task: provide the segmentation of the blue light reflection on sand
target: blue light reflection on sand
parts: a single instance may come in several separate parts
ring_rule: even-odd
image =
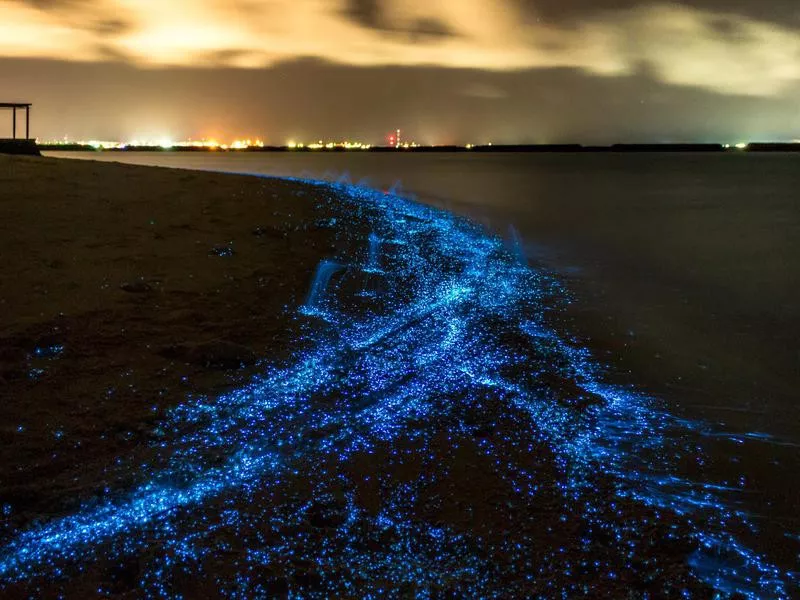
[[[688,558],[697,576],[724,594],[737,592],[753,598],[785,596],[784,574],[735,540],[728,524],[746,522],[746,517],[722,499],[724,490],[677,477],[674,466],[683,433],[702,426],[673,418],[640,394],[604,383],[601,370],[584,348],[554,331],[542,316],[547,299],[563,293],[557,283],[524,265],[518,254],[478,228],[450,214],[393,196],[356,186],[303,182],[315,186],[323,203],[339,204],[339,210],[356,212],[374,226],[361,258],[336,257],[321,264],[297,318],[313,320],[318,342],[288,366],[268,368],[249,384],[220,397],[192,398],[173,410],[162,427],[165,465],[148,473],[149,483],[114,502],[87,509],[20,533],[0,554],[0,577],[7,582],[62,572],[70,562],[91,561],[96,545],[114,540],[116,553],[131,553],[155,538],[171,551],[142,575],[142,585],[156,595],[171,595],[165,574],[178,565],[199,564],[215,551],[202,541],[219,528],[248,529],[262,516],[256,509],[241,510],[241,499],[279,489],[285,478],[297,475],[298,465],[344,463],[380,445],[404,437],[429,448],[436,431],[418,425],[446,421],[454,431],[469,427],[456,416],[462,407],[478,406],[488,393],[505,404],[516,423],[513,443],[546,442],[564,479],[559,483],[566,503],[573,502],[592,520],[622,540],[626,523],[616,522],[595,503],[592,487],[598,475],[609,478],[618,497],[678,515],[695,524],[692,534],[699,548]],[[335,530],[310,558],[321,567],[332,562],[358,564],[358,578],[437,586],[458,580],[462,591],[481,595],[489,583],[484,560],[470,550],[468,535],[409,518],[408,507],[420,494],[424,481],[399,487],[376,515],[365,511],[349,493],[337,499]],[[297,540],[256,536],[258,543],[239,550],[236,596],[265,593],[248,573],[297,550]],[[536,473],[520,464],[507,464],[502,474],[518,494],[536,497]],[[352,541],[362,535],[365,521],[375,531],[391,531],[393,542],[369,553]],[[179,526],[180,518],[218,500],[223,505],[215,519],[191,528]],[[311,501],[269,513],[272,521],[284,524],[303,519],[318,508]],[[553,374],[574,384],[569,402],[558,401],[539,377]],[[355,311],[351,303],[357,294],[376,303]],[[370,288],[378,277],[392,293]],[[355,593],[356,577],[343,585]]]

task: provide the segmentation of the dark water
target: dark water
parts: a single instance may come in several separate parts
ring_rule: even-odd
[[[569,316],[579,336],[589,339],[598,357],[611,366],[614,378],[660,398],[672,413],[710,423],[719,434],[706,435],[702,447],[709,457],[700,476],[738,491],[736,499],[758,527],[756,544],[765,546],[786,569],[797,570],[800,535],[800,199],[800,154],[646,154],[543,154],[291,154],[53,153],[49,155],[199,169],[336,179],[344,174],[354,182],[366,178],[376,187],[412,192],[420,199],[472,217],[504,236],[519,234],[529,261],[557,272],[576,296]]]

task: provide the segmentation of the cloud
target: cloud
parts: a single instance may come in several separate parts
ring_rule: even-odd
[[[526,16],[554,22],[568,23],[584,19],[598,17],[604,13],[612,13],[645,7],[654,4],[651,0],[514,0]],[[710,13],[736,15],[751,19],[784,25],[789,24],[796,26],[800,23],[800,5],[794,0],[675,0],[669,3]]]
[[[609,17],[599,25],[618,46],[618,52],[630,63],[640,61],[650,66],[661,80],[668,83],[702,87],[725,93],[764,96],[776,95],[800,78],[800,37],[797,31],[733,15],[722,16],[675,5],[665,5],[637,9],[627,13]]]
[[[141,68],[171,66],[261,68],[304,57],[323,59],[354,66],[428,66],[503,71],[566,67],[601,76],[632,76],[644,66],[664,83],[703,88],[729,95],[776,96],[800,79],[800,37],[797,30],[747,13],[727,11],[718,0],[688,0],[683,4],[646,4],[632,0],[599,1],[569,13],[558,12],[552,0],[336,0],[59,0],[0,0],[0,56],[51,58],[76,61],[125,60]]]
[[[647,71],[620,77],[592,75],[577,69],[545,69],[484,72],[436,67],[354,67],[314,60],[286,62],[269,69],[247,70],[227,67],[142,69],[119,64],[33,60],[6,60],[1,67],[4,88],[26,91],[24,100],[35,103],[34,135],[47,140],[69,135],[71,139],[179,139],[207,137],[230,139],[259,137],[273,143],[300,140],[355,138],[370,143],[381,143],[390,130],[401,127],[407,139],[423,143],[612,143],[616,142],[789,140],[800,136],[800,120],[793,94],[768,98],[723,95],[693,87],[676,86],[655,81]],[[490,100],[462,93],[478,83],[487,90],[504,90],[508,96]],[[71,82],[59,85],[56,95],[52,82]],[[224,105],[236,110],[220,110]]]
[[[344,15],[367,27],[382,28],[383,14],[381,7],[380,0],[347,0],[343,12]]]

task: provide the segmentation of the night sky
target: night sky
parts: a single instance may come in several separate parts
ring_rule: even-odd
[[[800,137],[800,5],[794,0],[680,0],[670,3],[633,0],[0,0],[0,101],[34,102],[33,134],[39,138],[104,139],[110,140],[260,137],[279,145],[289,140],[352,139],[379,144],[394,127],[419,143],[698,141],[792,140]],[[10,128],[5,119],[0,122],[0,137]]]

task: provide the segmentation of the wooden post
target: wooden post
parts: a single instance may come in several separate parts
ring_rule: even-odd
[[[30,106],[26,106],[26,140],[31,138],[30,137]]]
[[[12,107],[12,139],[16,139],[16,107]]]

